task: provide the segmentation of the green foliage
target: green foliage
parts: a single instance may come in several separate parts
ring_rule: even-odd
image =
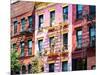
[[[32,60],[32,73],[38,73],[42,72],[42,64],[40,58],[41,57],[35,56]]]
[[[20,71],[20,66],[18,58],[19,56],[16,50],[12,50],[11,53],[11,69],[13,72],[17,72]]]

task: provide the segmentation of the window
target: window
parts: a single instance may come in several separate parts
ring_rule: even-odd
[[[28,55],[32,55],[32,40],[29,40],[28,43]]]
[[[18,22],[16,20],[14,23],[14,34],[18,33],[17,32],[17,28]]]
[[[22,67],[22,74],[26,74],[26,66],[24,64]]]
[[[83,6],[81,5],[76,5],[76,17],[77,19],[81,19],[82,18]]]
[[[38,43],[39,52],[41,53],[43,49],[43,40],[39,40]]]
[[[68,69],[67,63],[68,65],[67,61],[63,61],[65,62],[62,62],[62,71],[67,71],[68,70],[67,67]]]
[[[30,29],[32,26],[33,19],[32,16],[29,16],[28,18],[29,24]]]
[[[91,26],[89,29],[90,39],[90,47],[95,47],[96,35],[96,30],[95,26]]]
[[[80,58],[77,58],[79,59],[72,59],[72,71],[81,70],[87,70],[87,59],[82,58],[84,59]]]
[[[77,30],[77,34],[76,32],[77,38],[77,48],[82,48],[82,30]]]
[[[25,18],[21,19],[22,31],[26,30],[25,29]]]
[[[13,50],[16,50],[16,44],[13,44]]]
[[[28,66],[28,72],[29,74],[33,72],[31,72],[32,68],[32,65],[30,63]]]
[[[52,64],[49,64],[49,72],[54,72],[54,63],[50,63]]]
[[[94,6],[89,6],[90,11],[90,15],[95,15],[96,13],[96,7]]]
[[[63,44],[65,49],[68,49],[68,33],[64,34],[63,35]]]
[[[21,42],[21,56],[24,56],[24,46],[25,46],[24,42]]]
[[[50,47],[54,45],[54,37],[50,37],[49,41],[50,43]]]
[[[44,27],[43,26],[43,15],[39,15],[39,24],[38,28]]]
[[[63,20],[66,21],[64,20],[68,19],[68,6],[64,7],[63,8]]]
[[[55,19],[55,11],[51,11],[50,14],[50,26],[54,25]]]

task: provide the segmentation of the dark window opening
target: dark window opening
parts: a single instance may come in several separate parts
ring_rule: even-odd
[[[22,67],[22,74],[26,74],[26,66],[24,64]]]
[[[54,72],[54,63],[50,63],[52,64],[49,64],[49,72]]]
[[[28,72],[29,74],[32,73],[32,65],[30,63],[28,66]]]
[[[87,70],[87,60],[85,59],[72,59],[72,71],[81,70]]]

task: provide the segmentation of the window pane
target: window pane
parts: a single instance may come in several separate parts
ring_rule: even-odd
[[[29,23],[29,25],[32,25],[32,19],[33,21],[32,16],[30,16],[28,17]]]
[[[49,41],[51,46],[52,43],[54,43],[54,37],[50,37]]]
[[[62,63],[62,71],[67,71],[68,66],[67,65],[67,61],[63,62]]]
[[[25,18],[23,18],[22,20],[21,18],[22,30],[23,31],[25,27]]]
[[[68,6],[67,6],[63,8],[63,16],[64,22],[68,17]]]
[[[68,44],[68,34],[66,33],[67,34],[63,34],[63,44]]]
[[[39,18],[39,28],[42,27],[43,27],[43,15],[40,15]]]
[[[90,15],[95,15],[96,13],[96,7],[94,6],[89,6],[90,11]]]
[[[54,25],[53,24],[55,20],[55,11],[51,11],[50,14],[50,25]]]
[[[21,42],[21,56],[24,56],[24,42]]]
[[[32,48],[32,40],[30,40],[29,42],[28,40],[29,48]]]
[[[77,30],[77,35],[76,33],[77,37],[77,47],[80,48],[82,47],[82,30]]]
[[[38,43],[39,51],[41,52],[43,48],[43,40],[39,40]]]
[[[50,63],[52,64],[49,64],[49,72],[54,72],[54,63]]]
[[[76,5],[76,18],[78,19],[82,18],[82,16],[83,6],[81,5]]]
[[[18,23],[16,20],[14,23],[14,33],[18,32],[17,31],[17,27]]]
[[[96,33],[95,26],[92,26],[92,28],[91,26],[89,30],[91,31],[89,31],[90,35],[90,46],[93,47],[94,46],[95,47],[96,35]]]
[[[32,40],[29,40],[28,43],[28,55],[32,55]]]

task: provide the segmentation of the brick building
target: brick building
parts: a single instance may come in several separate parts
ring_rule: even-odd
[[[84,70],[88,69],[88,70],[92,69],[96,67],[96,9],[95,9],[96,7],[92,5],[73,5],[72,10],[74,10],[73,12],[72,21],[73,19],[72,24],[73,24],[72,29],[72,46],[73,44],[72,51],[72,63],[73,61],[72,65],[73,69],[71,70],[82,70],[86,69]]]
[[[71,41],[70,41],[67,39],[71,37],[70,31],[71,33],[71,30],[69,30],[70,25],[71,26],[69,22],[70,22],[70,17],[71,19],[70,15],[67,14],[71,12],[70,8],[68,11],[68,4],[64,3],[66,4],[60,3],[46,3],[42,2],[44,3],[38,3],[34,6],[36,6],[35,13],[35,18],[36,22],[35,31],[35,50],[38,50],[35,52],[39,52],[39,53],[43,59],[44,61],[44,72],[57,72],[71,70],[71,46],[68,45],[71,45]]]
[[[25,1],[27,2],[21,1],[23,2],[18,1],[16,2],[11,4],[11,44],[13,48],[17,50],[20,55],[20,58],[19,58],[21,66],[21,72],[19,73],[30,73],[31,65],[32,67],[31,63],[31,59],[34,55],[34,51],[35,47],[34,45],[35,35],[34,30],[35,26],[34,15],[34,6],[33,2],[29,2]]]
[[[18,51],[20,55],[20,57],[19,59],[22,66],[21,69],[21,73],[30,73],[31,65],[31,58],[35,55],[39,54],[43,63],[43,68],[42,66],[43,72],[59,72],[77,70],[87,70],[94,69],[96,66],[96,54],[95,56],[96,48],[95,44],[96,38],[96,13],[95,6],[91,5],[85,5],[73,4],[61,3],[33,2],[16,2],[11,5],[11,41],[12,47]]]

